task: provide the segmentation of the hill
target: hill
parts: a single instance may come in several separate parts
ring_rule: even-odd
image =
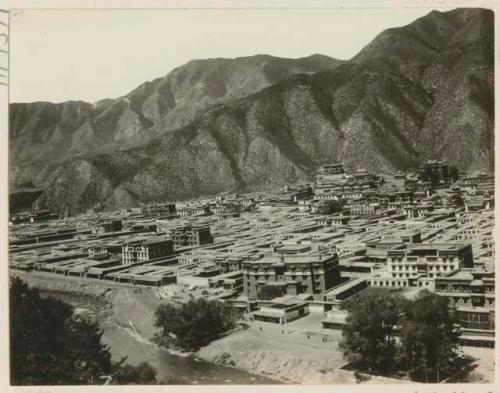
[[[94,152],[108,152],[123,149],[144,143],[161,134],[188,124],[198,114],[213,105],[249,95],[298,73],[313,73],[335,67],[343,62],[321,55],[315,55],[298,59],[279,58],[266,55],[257,55],[243,58],[195,60],[173,70],[165,76],[143,84],[119,99],[104,99],[94,104],[70,101],[56,104],[45,102],[10,104],[10,159],[11,165],[33,162],[52,162]]]
[[[493,12],[482,9],[460,9],[448,12],[433,12],[406,26],[384,31],[351,60],[317,73],[294,75],[249,95],[214,101],[180,128],[154,134],[154,139],[126,150],[114,150],[104,154],[93,153],[61,163],[27,164],[15,166],[18,179],[44,185],[47,190],[39,201],[40,205],[71,213],[94,207],[111,209],[129,206],[145,201],[168,199],[172,200],[229,191],[274,187],[308,177],[317,166],[324,162],[341,161],[349,170],[361,167],[380,172],[414,169],[425,159],[438,158],[458,166],[462,170],[493,169],[494,113],[493,84]]]

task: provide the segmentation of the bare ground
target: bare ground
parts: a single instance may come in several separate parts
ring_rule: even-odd
[[[271,323],[255,322],[250,323],[249,329],[236,332],[212,343],[199,351],[197,355],[205,360],[233,366],[244,369],[250,372],[275,378],[288,383],[311,384],[352,384],[357,383],[353,373],[342,369],[346,364],[338,347],[341,336],[340,332],[321,328],[322,314],[312,314],[304,318],[288,323],[286,327]],[[368,377],[366,383],[405,383],[406,381],[380,377]],[[324,337],[327,341],[323,342]]]

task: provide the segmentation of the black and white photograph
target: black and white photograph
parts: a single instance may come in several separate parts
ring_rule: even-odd
[[[121,387],[208,388],[282,389],[286,387],[379,390],[388,384],[413,392],[433,391],[494,392],[498,383],[495,344],[495,57],[495,5],[488,1],[396,2],[320,2],[259,5],[235,2],[165,2],[166,7],[133,1],[58,2],[12,1],[0,11],[0,84],[4,156],[2,180],[4,188],[2,302],[2,384],[11,391],[47,393],[84,385]]]

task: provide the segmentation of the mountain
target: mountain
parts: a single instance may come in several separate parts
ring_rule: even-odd
[[[350,60],[327,70],[309,74],[296,74],[251,94],[211,103],[180,128],[157,134],[152,141],[125,150],[88,154],[63,163],[25,164],[16,166],[10,173],[24,181],[32,180],[45,186],[46,191],[39,200],[39,205],[74,214],[91,207],[112,209],[134,205],[140,202],[166,199],[171,200],[238,190],[250,190],[275,187],[307,177],[323,162],[340,161],[350,170],[361,167],[380,172],[415,169],[424,159],[437,158],[445,160],[462,170],[493,169],[494,112],[493,85],[493,12],[482,9],[459,9],[444,13],[434,11],[406,26],[384,31]]]
[[[338,66],[342,61],[316,54],[308,57],[297,59],[288,59],[262,55],[232,59],[218,59],[194,60],[172,71],[164,77],[142,84],[125,96],[117,99],[104,99],[94,105],[83,102],[66,102],[58,104],[43,102],[10,104],[10,161],[12,165],[40,161],[44,162],[65,159],[91,152],[108,152],[144,143],[162,133],[188,124],[196,115],[212,105],[249,95],[298,73],[313,73]]]
[[[494,169],[494,150],[494,15],[492,11],[483,9],[459,9],[443,13],[434,11],[404,28],[387,30],[381,34],[355,57],[354,61],[372,67],[401,75],[417,84],[431,96],[433,102],[414,138],[424,158],[438,158],[457,165],[461,169]]]
[[[39,189],[33,188],[23,189],[9,189],[9,213],[19,213],[23,212],[30,211],[33,204],[40,196],[44,191]]]

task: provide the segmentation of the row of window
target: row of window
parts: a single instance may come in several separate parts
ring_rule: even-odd
[[[374,286],[383,287],[394,287],[407,286],[409,282],[405,281],[380,281],[376,280],[378,281],[371,281],[370,285]]]

